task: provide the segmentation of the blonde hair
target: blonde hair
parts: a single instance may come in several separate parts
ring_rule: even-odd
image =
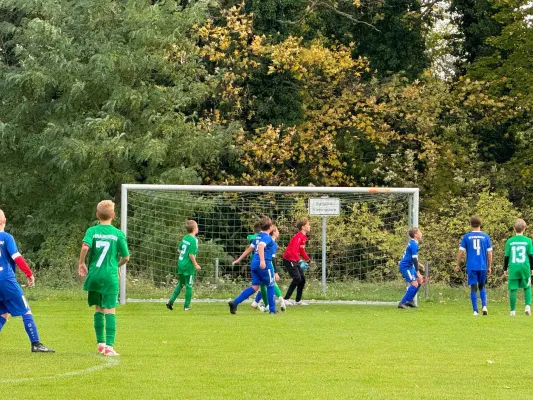
[[[186,229],[188,233],[192,233],[197,226],[197,225],[196,221],[192,220],[187,220],[186,224],[185,225]]]
[[[104,200],[100,202],[99,202],[96,209],[96,215],[99,220],[108,220],[113,218],[114,216],[114,210],[115,204],[113,201],[109,200]]]
[[[525,231],[526,227],[526,222],[522,219],[517,219],[514,225],[514,229],[516,233],[522,233]]]

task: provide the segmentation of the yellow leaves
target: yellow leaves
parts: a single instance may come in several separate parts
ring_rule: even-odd
[[[359,0],[353,0],[353,5],[357,8],[361,7],[361,1]]]

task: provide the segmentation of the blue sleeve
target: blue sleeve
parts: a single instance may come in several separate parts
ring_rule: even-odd
[[[19,253],[14,239],[13,236],[9,235],[7,238],[5,245],[6,245],[6,249],[10,256],[11,259],[15,254]]]
[[[417,268],[418,266],[418,245],[416,242],[412,242],[411,247],[411,261],[414,268]]]
[[[466,250],[467,248],[467,239],[465,234],[462,238],[460,246],[460,249],[462,249]]]
[[[487,251],[491,251],[492,250],[492,246],[490,236],[487,235]]]

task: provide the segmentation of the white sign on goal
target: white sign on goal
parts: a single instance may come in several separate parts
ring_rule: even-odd
[[[314,216],[340,216],[340,198],[309,198],[309,215]]]

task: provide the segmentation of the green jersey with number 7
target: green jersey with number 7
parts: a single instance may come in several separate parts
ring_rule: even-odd
[[[88,229],[82,242],[89,246],[88,259],[88,273],[84,285],[84,290],[89,291],[95,291],[104,295],[114,295],[119,293],[119,274],[118,265],[120,257],[127,257],[129,254],[125,234],[120,230],[111,225],[96,225]]]

